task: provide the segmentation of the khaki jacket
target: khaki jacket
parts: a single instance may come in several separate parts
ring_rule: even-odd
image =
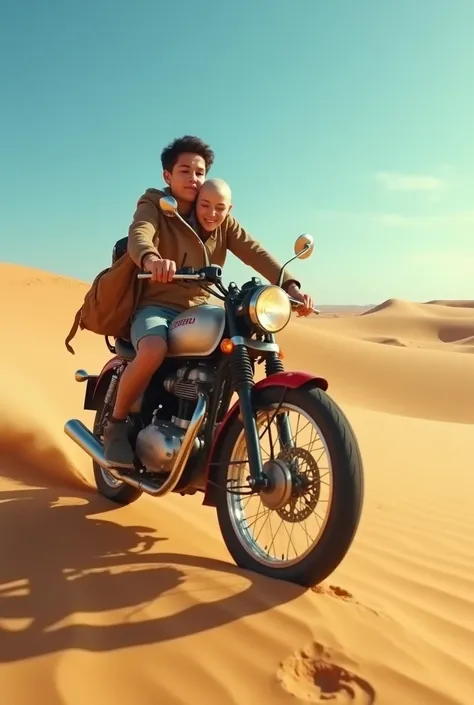
[[[189,227],[178,218],[165,216],[159,206],[159,199],[167,193],[163,190],[149,189],[139,199],[128,234],[128,253],[138,268],[142,269],[145,256],[152,253],[163,259],[173,260],[178,268],[185,267],[192,267],[197,269],[210,264],[224,266],[227,252],[231,252],[265,279],[274,285],[277,281],[281,266],[262,246],[247,233],[231,215],[203,242]],[[152,304],[160,305],[181,310],[204,302],[209,299],[209,294],[201,289],[196,283],[176,281],[163,284],[145,280],[138,303],[139,308]],[[284,277],[284,284],[288,285],[292,281],[298,283],[287,270]]]
[[[166,217],[159,207],[159,199],[168,193],[155,189],[149,189],[139,200],[129,231],[127,252],[109,267],[99,273],[86,294],[82,306],[77,312],[65,342],[68,351],[74,354],[74,350],[70,344],[79,329],[85,329],[104,336],[129,338],[132,316],[136,310],[150,304],[154,304],[181,311],[208,301],[210,295],[194,282],[175,281],[164,284],[138,279],[137,275],[142,269],[143,258],[151,252],[161,258],[175,261],[178,269],[185,266],[197,269],[213,263],[223,267],[228,249],[272,284],[276,283],[280,270],[280,264],[230,216],[204,242],[181,219]],[[283,282],[284,287],[294,280],[287,270]]]

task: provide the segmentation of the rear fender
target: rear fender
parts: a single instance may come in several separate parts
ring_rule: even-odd
[[[117,369],[123,364],[122,360],[117,356],[115,356],[106,363],[98,375],[91,376],[86,383],[86,388],[84,404],[84,409],[97,411],[99,409],[109,385],[112,374]]]
[[[216,487],[209,482],[216,482],[217,466],[212,466],[212,464],[219,456],[226,433],[227,429],[239,413],[239,402],[237,401],[229,410],[218,428],[214,437],[211,451],[208,458],[208,462],[204,473],[206,490],[203,501],[203,505],[215,506],[215,495]],[[253,388],[253,394],[269,387],[279,387],[293,389],[299,388],[303,386],[312,386],[327,391],[328,387],[328,381],[324,378],[315,376],[309,373],[298,371],[296,372],[286,371],[274,374],[262,379],[255,384]]]

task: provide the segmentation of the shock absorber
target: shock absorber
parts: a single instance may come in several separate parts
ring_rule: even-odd
[[[250,358],[249,353],[245,345],[237,345],[232,355],[231,365],[234,387],[237,392],[244,389],[251,389],[254,385],[254,375]]]
[[[284,372],[284,366],[280,358],[277,353],[270,353],[266,356],[265,363],[265,372],[267,377],[273,374]]]
[[[106,419],[108,415],[109,409],[114,400],[115,392],[119,376],[119,371],[114,371],[110,380],[110,382],[104,397],[104,403],[103,401],[100,417],[99,425],[102,429]]]
[[[118,376],[117,372],[114,372],[108,387],[104,400],[104,409],[108,407],[112,400],[114,395],[118,380]]]

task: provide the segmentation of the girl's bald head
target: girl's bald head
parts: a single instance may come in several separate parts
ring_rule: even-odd
[[[227,182],[221,179],[214,178],[206,180],[201,187],[200,194],[212,193],[220,195],[224,199],[230,204],[231,202],[231,191],[230,187]]]
[[[208,232],[214,231],[226,218],[232,207],[231,199],[232,197],[230,186],[223,179],[208,179],[202,185],[199,192],[196,203],[196,214],[201,227]]]

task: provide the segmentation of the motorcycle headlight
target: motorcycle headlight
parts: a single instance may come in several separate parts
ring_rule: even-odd
[[[248,305],[248,314],[251,322],[265,332],[270,333],[276,333],[282,330],[289,323],[291,316],[291,304],[288,296],[284,290],[277,286],[273,285],[259,287],[251,296]]]

